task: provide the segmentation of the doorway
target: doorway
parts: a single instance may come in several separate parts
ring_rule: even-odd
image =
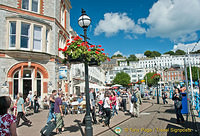
[[[29,91],[33,90],[32,89],[32,80],[30,79],[23,79],[23,95],[24,101],[26,99],[29,93]]]

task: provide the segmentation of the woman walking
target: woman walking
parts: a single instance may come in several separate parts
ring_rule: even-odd
[[[61,92],[59,92],[59,96],[55,99],[54,111],[56,116],[56,133],[60,133],[60,128],[63,132],[64,130],[64,123],[63,119],[62,104],[62,99],[61,99],[63,95],[63,93]]]
[[[117,98],[116,97],[116,93],[113,91],[111,94],[110,98],[112,110],[113,110],[112,115],[113,117],[115,112],[118,116],[118,113],[116,108],[117,102],[116,104]]]
[[[18,98],[17,103],[17,122],[16,123],[17,127],[18,127],[20,120],[21,117],[22,119],[26,124],[30,126],[32,123],[32,122],[25,117],[24,101],[24,99],[22,97],[22,93],[20,93],[19,92],[18,96],[17,100]]]
[[[181,123],[185,122],[184,121],[184,119],[181,112],[182,106],[182,97],[180,93],[180,91],[177,87],[175,90],[175,93],[173,95],[172,100],[174,100],[175,110],[177,119],[177,123],[180,123],[180,119],[181,119]]]
[[[111,114],[111,110],[110,105],[111,103],[109,99],[110,94],[107,92],[105,92],[105,98],[103,108],[104,106],[104,110],[106,114],[105,122],[103,123],[106,123],[102,126],[104,127],[105,126],[109,126],[110,122]]]
[[[8,96],[0,96],[0,125],[1,123],[0,127],[1,125],[0,130],[0,135],[3,136],[17,136],[16,127],[16,118],[15,116],[8,113],[8,109],[10,108],[11,102],[11,98]]]

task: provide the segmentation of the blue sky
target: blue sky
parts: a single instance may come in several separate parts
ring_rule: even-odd
[[[111,57],[115,52],[120,52],[124,55],[127,56],[131,54],[138,54],[143,53],[147,50],[152,50],[158,51],[162,53],[166,52],[170,50],[193,48],[197,41],[200,37],[200,0],[141,0],[82,0],[71,0],[72,8],[70,12],[70,22],[72,27],[79,35],[83,34],[83,30],[79,26],[77,22],[78,19],[81,14],[81,8],[85,9],[87,14],[91,18],[92,22],[88,30],[88,37],[92,40],[88,41],[93,44],[102,45],[105,50],[105,52],[110,54]],[[200,49],[200,44],[196,45],[195,50]]]

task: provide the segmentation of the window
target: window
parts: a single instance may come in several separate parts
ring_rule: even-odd
[[[32,11],[37,12],[38,12],[38,0],[32,0]]]
[[[39,7],[39,0],[22,0],[22,9],[29,10],[34,12],[38,12],[39,10],[38,11]]]
[[[49,48],[49,39],[48,41],[49,37],[49,30],[46,30],[46,52],[48,52]]]
[[[38,26],[34,26],[34,33],[33,37],[34,35],[33,40],[33,49],[37,50],[41,50],[42,44],[42,38],[41,31],[41,27]]]
[[[21,48],[29,48],[29,43],[30,29],[30,25],[25,23],[22,23],[21,26]]]
[[[16,41],[16,22],[10,22],[10,28],[9,41],[9,47],[15,47]]]
[[[30,10],[29,9],[29,0],[22,0],[22,9]]]
[[[64,25],[65,13],[64,5],[63,7],[62,5],[61,12],[61,23],[63,27]]]

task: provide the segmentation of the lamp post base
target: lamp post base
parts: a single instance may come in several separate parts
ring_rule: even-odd
[[[85,118],[85,123],[86,123],[85,127],[86,125],[85,130],[85,136],[93,136],[93,129],[91,123],[91,117],[86,115]]]

